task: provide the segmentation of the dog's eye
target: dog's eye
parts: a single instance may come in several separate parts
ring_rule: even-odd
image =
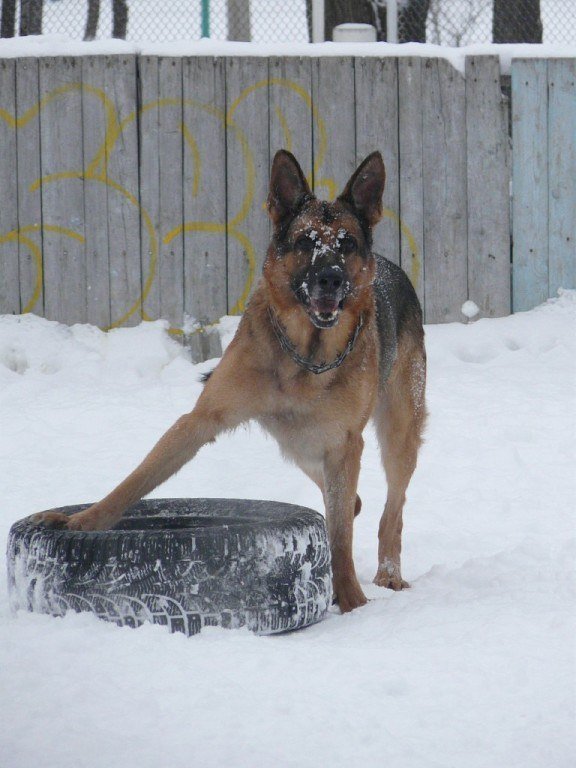
[[[343,254],[348,254],[356,250],[358,245],[356,240],[352,235],[346,235],[340,239],[340,249]]]
[[[309,236],[305,235],[297,238],[294,244],[294,249],[306,252],[311,252],[314,248],[314,242]]]

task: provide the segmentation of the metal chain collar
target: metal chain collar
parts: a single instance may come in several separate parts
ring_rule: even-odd
[[[339,367],[352,351],[362,328],[365,323],[362,315],[355,329],[345,348],[332,362],[316,364],[309,358],[304,357],[299,354],[287,336],[285,330],[273,309],[269,306],[268,310],[273,329],[281,347],[292,359],[295,363],[306,370],[315,374],[320,374]]]

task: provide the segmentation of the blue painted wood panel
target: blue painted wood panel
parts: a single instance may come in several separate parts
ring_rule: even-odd
[[[576,288],[576,59],[551,59],[548,63],[548,90],[549,106],[548,133],[549,253],[549,296],[555,296],[559,288]]]
[[[512,110],[513,178],[513,269],[512,280],[513,310],[518,311],[530,309],[548,298],[548,120],[547,101],[548,73],[546,60],[527,59],[514,61],[512,68]]]

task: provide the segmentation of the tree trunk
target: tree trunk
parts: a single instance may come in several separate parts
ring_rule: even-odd
[[[399,42],[415,42],[426,43],[426,23],[430,5],[430,0],[410,0],[407,4],[399,8],[398,37]]]
[[[43,0],[21,0],[20,11],[20,36],[35,35],[42,35]]]
[[[227,0],[228,40],[237,41],[250,41],[251,37],[250,14],[250,4],[249,0]]]
[[[88,0],[88,8],[87,19],[84,37],[84,41],[90,41],[95,39],[99,22],[100,10],[100,0]]]
[[[113,26],[112,37],[126,40],[128,21],[128,11],[127,0],[113,0]]]
[[[541,43],[543,31],[540,12],[540,0],[494,0],[493,19],[493,43]]]
[[[2,0],[2,5],[0,21],[0,37],[5,38],[11,38],[15,36],[16,24],[16,0]]]

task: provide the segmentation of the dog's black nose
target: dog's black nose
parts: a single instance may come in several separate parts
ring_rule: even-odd
[[[328,293],[333,293],[339,290],[343,283],[343,278],[342,271],[338,269],[328,267],[323,269],[317,274],[316,281],[317,284],[322,291]]]

